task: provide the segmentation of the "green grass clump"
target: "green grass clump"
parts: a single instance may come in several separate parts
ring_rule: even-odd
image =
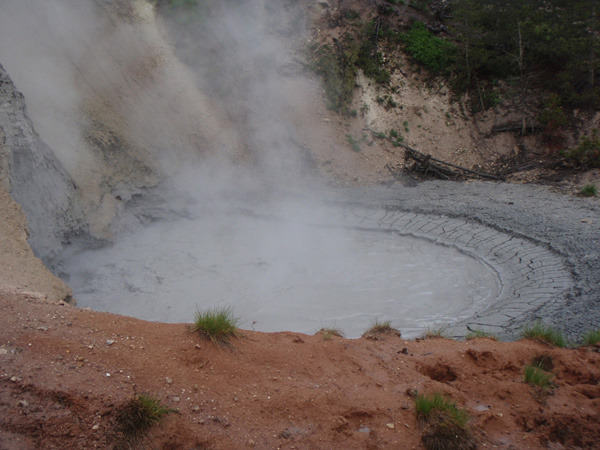
[[[150,428],[159,422],[165,415],[175,411],[166,407],[158,400],[146,394],[139,394],[121,406],[117,411],[116,418],[118,430],[129,439],[132,438],[138,438]]]
[[[197,312],[191,328],[205,338],[210,340],[214,343],[220,345],[230,345],[231,338],[239,337],[240,333],[237,327],[239,323],[239,319],[234,317],[230,307],[225,307],[221,308],[214,308],[201,312]]]
[[[422,395],[420,394],[415,397],[415,409],[417,417],[425,424],[425,429],[422,436],[422,440],[426,449],[469,449],[474,448],[474,441],[469,426],[469,422],[470,418],[466,411],[458,407],[442,393],[435,393],[428,395]]]
[[[402,337],[400,331],[392,326],[390,320],[384,321],[380,321],[377,318],[374,323],[362,336],[362,337],[367,339],[378,340],[380,335],[393,335],[398,337]]]
[[[586,197],[595,197],[597,194],[597,187],[593,184],[588,184],[584,186],[583,186],[579,192],[579,195]]]
[[[598,343],[600,343],[600,329],[596,329],[598,330],[592,330],[586,333],[583,338],[583,345],[594,345]]]
[[[480,329],[475,329],[477,330],[472,330],[467,333],[465,337],[465,340],[470,340],[478,338],[487,338],[495,340],[497,340],[496,336],[490,333]]]
[[[524,327],[521,334],[522,338],[532,339],[539,342],[553,345],[557,347],[563,348],[567,346],[567,342],[562,332],[538,321],[533,324]]]
[[[529,364],[524,367],[524,382],[545,389],[552,387],[552,383],[551,381],[554,376],[554,374],[547,372],[537,365],[533,364]]]

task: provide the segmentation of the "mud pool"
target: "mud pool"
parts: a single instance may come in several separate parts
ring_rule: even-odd
[[[191,322],[196,311],[215,306],[231,306],[242,322],[241,328],[263,331],[292,331],[312,334],[324,327],[337,327],[348,337],[359,337],[376,319],[389,320],[407,337],[417,337],[425,328],[454,323],[469,317],[496,297],[500,288],[498,275],[491,266],[452,247],[388,230],[365,230],[339,226],[317,226],[234,214],[215,220],[182,220],[155,223],[124,234],[112,245],[100,249],[75,251],[64,258],[63,277],[71,287],[79,306],[160,322]]]

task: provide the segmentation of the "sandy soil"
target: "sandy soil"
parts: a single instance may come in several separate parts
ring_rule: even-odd
[[[16,289],[43,292],[40,296],[54,300],[70,300],[72,291],[59,279],[50,273],[40,260],[34,256],[32,249],[27,241],[28,235],[26,220],[21,208],[10,196],[4,187],[0,184],[0,290],[12,290]]]
[[[534,448],[594,447],[600,437],[600,355],[597,348],[558,349],[530,341],[500,344],[487,338],[461,342],[435,338],[413,342],[388,335],[381,340],[325,338],[288,332],[269,334],[245,331],[243,338],[234,341],[233,350],[219,348],[189,332],[185,324],[161,324],[79,309],[68,305],[41,300],[29,294],[0,292],[0,448],[84,448],[107,447],[121,443],[115,421],[116,410],[136,393],[149,393],[174,410],[137,445],[147,448],[420,448],[423,425],[416,420],[412,393],[445,392],[472,416],[471,426],[479,447]],[[523,383],[523,366],[541,355],[553,364],[555,387],[546,393]]]

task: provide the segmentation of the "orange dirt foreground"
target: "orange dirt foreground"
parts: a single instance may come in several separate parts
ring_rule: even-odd
[[[600,440],[600,355],[597,348],[559,349],[531,341],[500,343],[487,338],[461,342],[438,338],[410,341],[387,335],[378,340],[330,338],[287,332],[268,334],[244,330],[244,337],[233,341],[233,349],[219,348],[188,331],[186,324],[162,324],[80,309],[61,303],[49,302],[38,294],[0,290],[0,449],[122,447],[123,440],[116,431],[116,410],[137,393],[148,393],[175,410],[133,445],[154,448],[420,448],[423,426],[416,418],[412,394],[418,393],[443,392],[469,412],[478,448],[598,447]],[[547,392],[523,383],[523,366],[541,355],[553,364],[555,388]]]

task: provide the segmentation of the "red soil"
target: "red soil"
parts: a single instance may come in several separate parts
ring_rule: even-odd
[[[600,441],[600,355],[597,348],[559,349],[530,341],[499,343],[487,338],[463,342],[441,339],[410,341],[388,335],[379,340],[348,340],[336,337],[326,341],[322,335],[309,336],[290,332],[268,334],[248,331],[229,349],[219,348],[188,331],[185,324],[160,324],[81,309],[41,299],[32,294],[0,291],[0,448],[85,448],[117,446],[120,442],[115,423],[116,409],[137,393],[148,393],[179,412],[170,414],[136,444],[144,448],[420,448],[423,425],[416,420],[412,393],[443,392],[468,411],[478,447],[533,448],[596,447]],[[553,362],[556,388],[546,393],[523,383],[523,366],[541,354]]]

